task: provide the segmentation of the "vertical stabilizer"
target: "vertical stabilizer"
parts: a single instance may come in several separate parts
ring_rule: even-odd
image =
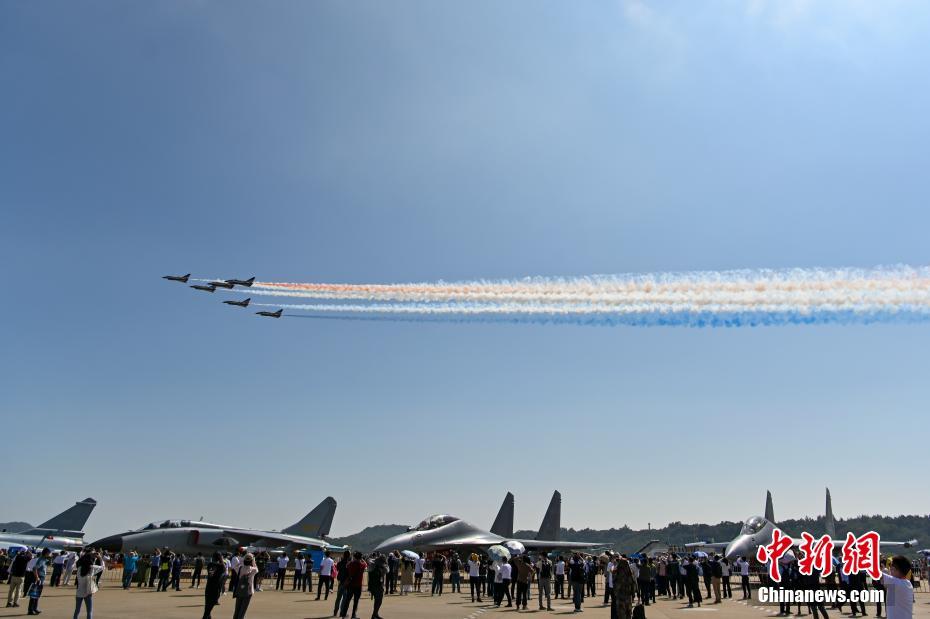
[[[83,528],[97,504],[93,498],[89,498],[77,502],[71,507],[38,526],[37,529],[61,531],[78,532],[83,531]]]
[[[770,522],[775,523],[774,509],[772,496],[770,491],[767,491],[766,500],[765,511],[764,518]]]
[[[561,527],[560,523],[561,511],[561,496],[560,492],[556,490],[553,494],[548,508],[536,537],[537,540],[556,541],[560,541],[560,533]]]
[[[836,529],[835,520],[832,507],[832,501],[829,488],[826,488],[825,524],[825,533],[830,536],[831,539],[836,539]]]
[[[502,537],[513,537],[514,531],[514,495],[508,491],[490,530],[493,533]]]
[[[299,521],[293,525],[282,530],[285,534],[297,535],[316,538],[321,538],[329,534],[333,520],[337,505],[336,500],[332,497],[327,497],[317,506]]]

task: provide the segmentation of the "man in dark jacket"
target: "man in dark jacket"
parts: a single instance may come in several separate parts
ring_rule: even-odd
[[[211,561],[207,566],[207,576],[205,590],[205,607],[203,619],[211,619],[211,613],[213,608],[218,604],[222,591],[223,585],[226,579],[226,570],[224,561],[221,553],[215,552]]]
[[[19,600],[23,593],[23,584],[26,573],[26,567],[31,557],[29,551],[21,551],[16,554],[10,566],[10,582],[6,607],[19,607]]]
[[[585,581],[585,563],[579,553],[574,553],[568,563],[569,579],[572,588],[574,608],[576,612],[581,612],[584,597]]]
[[[388,576],[389,567],[384,556],[378,554],[374,558],[368,573],[368,589],[372,596],[373,600],[373,610],[371,619],[381,619],[379,615],[379,611],[382,604],[385,592],[385,581]]]
[[[433,577],[431,595],[442,595],[443,591],[443,585],[444,573],[446,565],[446,559],[442,554],[437,553],[431,562],[432,568],[432,579]]]
[[[352,615],[353,619],[357,617],[358,604],[361,596],[365,571],[367,570],[367,563],[363,560],[361,552],[356,551],[353,556],[353,560],[348,564],[345,585],[345,592],[343,596],[341,604],[340,615],[343,619],[347,616],[350,600],[352,601]]]
[[[630,619],[632,615],[633,603],[636,592],[637,585],[634,578],[630,564],[626,558],[621,557],[616,561],[615,570],[613,577],[613,603],[611,611],[611,619]]]

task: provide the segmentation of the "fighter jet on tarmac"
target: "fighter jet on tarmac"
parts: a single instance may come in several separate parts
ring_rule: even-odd
[[[535,539],[518,539],[484,530],[455,516],[439,514],[430,516],[414,527],[410,527],[408,531],[385,540],[375,550],[381,552],[407,549],[424,551],[446,549],[486,549],[495,545],[521,545],[527,550],[585,549],[604,545],[597,542],[569,542],[559,541],[561,498],[560,492],[556,491],[553,496],[539,532]],[[506,519],[513,516],[511,510],[508,515],[508,502],[513,498],[509,493],[493,528],[506,527]],[[550,535],[551,539],[542,539],[546,535]],[[512,501],[509,506],[512,511]]]
[[[223,301],[224,304],[241,307],[245,308],[249,306],[250,301],[250,297],[240,301],[231,300]]]
[[[758,546],[771,543],[773,531],[776,527],[771,492],[767,492],[765,516],[753,516],[745,521],[738,536],[729,542],[723,543],[715,543],[699,542],[685,545],[692,548],[706,548],[724,552],[724,556],[731,561],[741,556],[745,556],[751,559],[756,556]],[[833,541],[835,548],[840,548],[845,544],[845,539],[838,539],[836,535],[836,527],[832,507],[832,500],[828,487],[826,493],[825,526],[825,532]],[[905,542],[892,541],[881,539],[881,546],[909,548],[917,544],[917,540],[912,540]],[[792,537],[793,547],[798,547],[804,540]]]
[[[171,275],[163,276],[162,278],[170,281],[174,281],[178,282],[187,283],[189,279],[191,274],[189,273],[182,276]]]
[[[212,293],[216,291],[216,287],[212,285],[191,285],[190,287],[194,289],[208,292]]]
[[[234,284],[229,281],[219,280],[215,281],[210,281],[209,284],[217,288],[233,289]]]
[[[275,312],[263,311],[256,312],[256,315],[267,317],[276,318],[280,318],[282,315],[284,309],[280,309]]]
[[[231,279],[226,280],[226,282],[235,285],[246,287],[251,287],[255,280],[255,277],[251,277],[251,278],[247,280]]]
[[[141,529],[109,536],[93,543],[93,547],[115,552],[127,552],[134,550],[142,554],[151,554],[157,548],[169,548],[173,551],[192,556],[199,552],[206,554],[216,551],[233,551],[237,548],[242,547],[290,552],[308,547],[326,549],[334,547],[324,539],[329,533],[337,505],[333,497],[328,497],[299,521],[279,532],[246,529],[196,521],[172,520],[149,524]]]
[[[77,550],[84,546],[84,536],[83,527],[97,504],[91,497],[79,502],[35,528],[15,533],[0,532],[0,549],[7,549],[18,546],[27,547],[49,548],[53,550]]]

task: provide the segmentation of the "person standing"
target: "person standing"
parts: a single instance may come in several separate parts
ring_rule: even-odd
[[[407,595],[413,592],[414,572],[414,563],[406,558],[402,558],[400,573],[401,595]]]
[[[306,592],[313,593],[313,587],[312,578],[314,563],[312,556],[308,555],[304,559],[304,565],[302,585],[301,590],[306,593]]]
[[[574,612],[582,612],[582,606],[584,598],[585,580],[585,564],[579,553],[574,553],[568,564],[569,580],[573,595]]]
[[[289,558],[284,552],[277,560],[277,569],[275,590],[284,590],[284,586],[287,568],[289,562]]]
[[[335,562],[331,557],[331,553],[328,550],[324,552],[324,557],[321,562],[317,588],[316,600],[320,600],[321,594],[325,589],[325,599],[327,599],[332,587],[332,574]]]
[[[739,570],[741,582],[742,599],[745,600],[751,598],[751,590],[749,577],[750,573],[750,563],[745,555],[736,561],[735,567]]]
[[[27,561],[23,584],[23,595],[27,596],[35,579],[34,567],[38,559],[38,556],[27,550],[26,553],[28,561]]]
[[[167,591],[170,579],[170,570],[173,559],[173,555],[170,551],[166,550],[162,556],[159,564],[157,592],[162,592]]]
[[[26,570],[30,557],[28,551],[21,551],[16,554],[11,563],[9,571],[10,576],[8,594],[6,608],[19,607],[19,601],[23,594],[23,585],[25,578]]]
[[[505,594],[508,602],[507,607],[513,606],[510,590],[510,586],[512,578],[512,567],[509,562],[502,560],[497,569],[495,580],[495,606],[500,607]]]
[[[545,597],[546,603],[545,610],[552,611],[551,602],[551,581],[553,574],[553,564],[546,554],[542,554],[537,566],[538,582],[537,586],[538,590],[538,600],[539,610],[544,610],[543,601],[543,597]]]
[[[97,555],[93,552],[86,552],[77,563],[77,582],[75,602],[75,609],[73,615],[73,619],[78,619],[83,605],[84,606],[87,619],[92,619],[93,609],[93,595],[98,591],[98,587],[95,576],[104,570],[103,565],[97,565]]]
[[[156,548],[153,555],[151,565],[151,571],[148,582],[148,587],[151,588],[155,586],[155,582],[158,574],[160,570],[161,556],[160,549]]]
[[[205,607],[203,619],[212,619],[212,610],[219,602],[222,592],[224,582],[226,578],[226,568],[222,554],[218,551],[213,554],[212,560],[207,566],[207,576],[205,590]]]
[[[77,553],[73,552],[69,552],[65,561],[62,585],[67,586],[70,584],[75,566],[78,559]]]
[[[722,573],[722,567],[720,563],[718,555],[714,555],[712,559],[709,563],[709,568],[711,576],[712,587],[714,596],[714,604],[719,604],[722,600],[721,595]]]
[[[449,563],[451,592],[461,592],[460,585],[462,564],[457,552],[453,551],[451,555]]]
[[[138,556],[135,551],[131,551],[124,555],[123,573],[122,580],[122,586],[124,590],[128,590],[131,586],[133,578],[137,570]]]
[[[199,588],[201,583],[202,573],[204,565],[204,560],[202,552],[198,552],[194,560],[193,569],[191,579],[191,588]]]
[[[358,604],[361,596],[365,572],[367,569],[367,563],[363,560],[361,552],[356,551],[353,556],[353,560],[348,564],[346,578],[344,582],[345,588],[341,603],[340,615],[343,619],[347,616],[350,600],[352,604],[352,619],[357,619],[357,614]]]
[[[415,584],[415,591],[420,593],[425,563],[425,558],[421,556],[415,560],[414,576]]]
[[[49,584],[50,587],[55,587],[59,586],[61,580],[65,558],[65,551],[61,551],[56,554],[52,560],[52,573]]]
[[[603,605],[612,605],[613,587],[613,577],[616,564],[611,556],[609,556],[604,571],[604,591],[605,589]]]
[[[731,575],[729,560],[730,559],[724,558],[720,560],[722,577],[723,597],[726,598],[732,598]]]
[[[181,591],[180,581],[183,564],[183,555],[177,554],[172,558],[171,571],[171,586],[176,591]]]
[[[634,599],[637,586],[629,561],[621,556],[616,562],[612,579],[613,589],[611,612],[611,619],[631,619]]]
[[[396,593],[397,583],[400,566],[400,561],[399,552],[396,550],[388,554],[387,563],[388,571],[386,592],[391,595]]]
[[[351,553],[347,550],[343,553],[342,557],[335,567],[336,571],[337,591],[335,598],[333,616],[336,616],[340,611],[342,600],[347,594],[348,565],[351,563]]]
[[[255,591],[254,586],[254,580],[258,570],[255,564],[255,558],[251,553],[247,553],[241,560],[241,564],[237,570],[236,580],[237,584],[233,592],[235,599],[235,606],[233,619],[245,619],[248,608]]]
[[[668,594],[671,599],[674,599],[678,597],[679,572],[680,566],[676,554],[671,554],[667,563],[666,571],[668,582]]]
[[[33,567],[33,582],[28,593],[29,597],[29,601],[27,615],[36,615],[42,613],[38,608],[39,603],[44,587],[51,553],[50,549],[45,548],[37,559]]]
[[[698,565],[693,557],[688,557],[685,567],[686,574],[685,577],[685,582],[688,599],[688,608],[692,608],[695,602],[700,608],[702,600],[700,589],[700,578]]]
[[[469,584],[471,600],[473,604],[476,600],[476,596],[478,603],[482,603],[481,592],[482,584],[480,575],[481,565],[479,557],[476,553],[472,553],[469,558],[467,565],[469,577]]]
[[[565,562],[562,556],[559,555],[555,564],[555,599],[565,598],[564,592],[565,572]]]
[[[138,570],[139,578],[137,584],[137,588],[141,588],[147,585],[151,568],[151,559],[149,555],[144,555],[139,559],[138,566]]]
[[[373,601],[373,609],[371,619],[381,619],[379,613],[385,593],[385,583],[388,577],[389,572],[388,563],[384,556],[379,554],[374,559],[369,569],[368,578],[368,589],[371,594]]]
[[[432,569],[432,582],[431,595],[437,595],[441,596],[443,592],[443,587],[444,573],[446,565],[446,558],[440,553],[436,553],[431,563]]]
[[[889,569],[882,574],[881,580],[886,592],[885,602],[887,619],[912,619],[913,615],[914,595],[914,587],[908,577],[912,574],[913,567],[909,559],[901,555],[897,555],[891,559]]]
[[[303,580],[304,560],[299,552],[295,552],[294,561],[294,570],[292,584],[292,591],[296,591],[300,589]]]

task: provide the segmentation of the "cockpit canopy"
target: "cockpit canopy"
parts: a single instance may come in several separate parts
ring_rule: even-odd
[[[163,529],[176,528],[191,527],[191,521],[181,520],[167,520],[159,523],[150,523],[140,530],[148,530]]]
[[[449,515],[437,514],[428,517],[422,521],[415,527],[410,527],[407,531],[426,531],[434,529],[459,520],[457,517]]]
[[[748,535],[752,535],[761,531],[766,526],[766,520],[760,516],[753,516],[746,520],[741,530],[741,534]]]

